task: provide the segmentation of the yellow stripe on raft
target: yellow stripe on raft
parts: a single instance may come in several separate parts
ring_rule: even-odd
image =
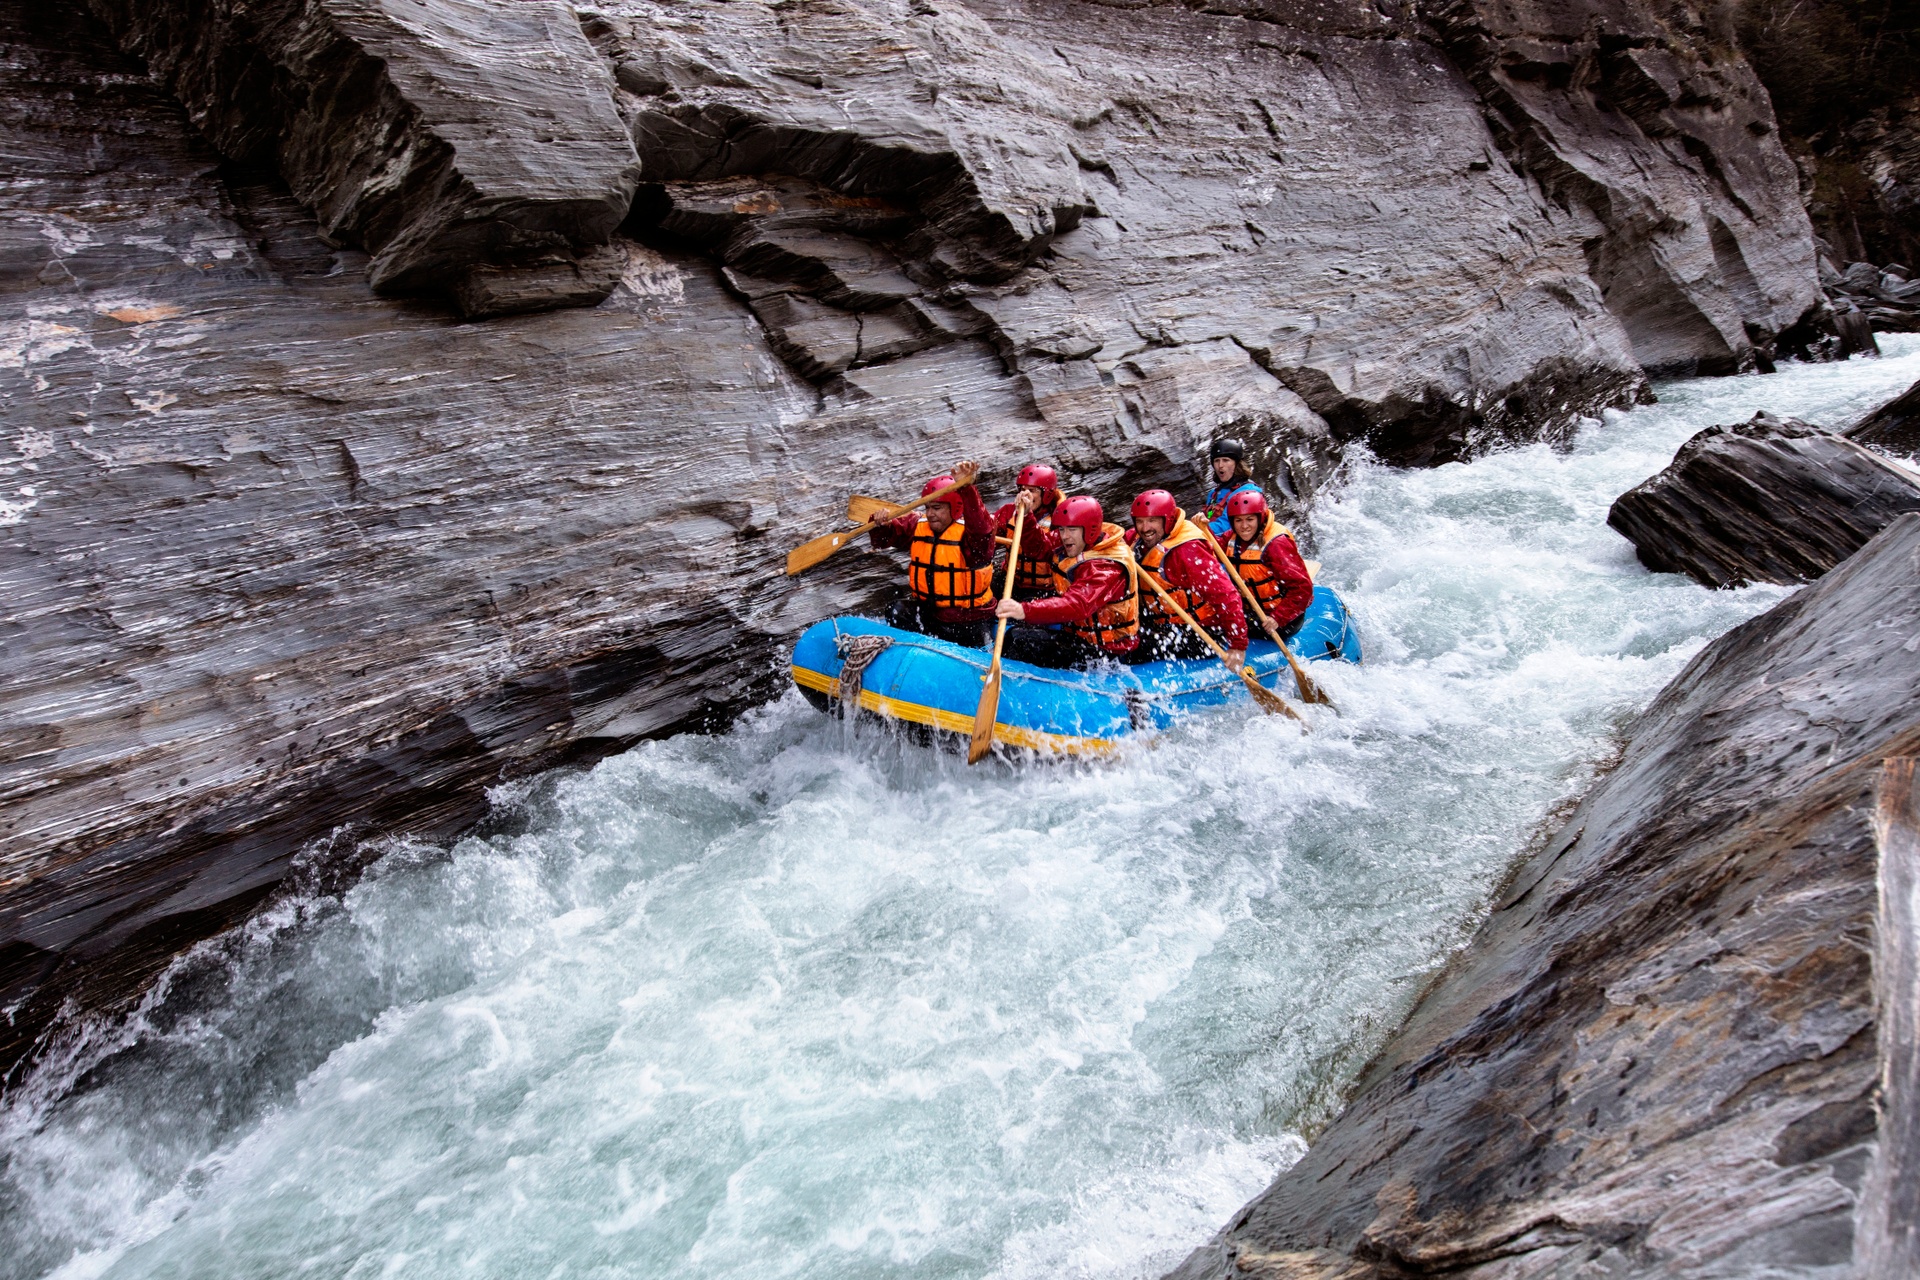
[[[993,741],[1028,749],[1079,755],[1112,755],[1120,748],[1115,740],[1078,736],[1053,734],[995,722]],[[863,687],[860,699],[860,708],[885,716],[960,734],[972,734],[973,717],[884,696]],[[838,678],[790,664],[791,675],[800,686],[837,698],[839,694]]]

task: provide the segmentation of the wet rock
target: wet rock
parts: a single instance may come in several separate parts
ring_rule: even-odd
[[[1844,433],[1849,439],[1885,452],[1910,457],[1920,456],[1920,382],[1906,392],[1868,415]]]
[[[1716,374],[1754,366],[1754,353],[1824,302],[1810,286],[1813,265],[1794,165],[1777,139],[1767,93],[1745,61],[1718,56],[1705,32],[1654,6],[1625,6],[1600,12],[1547,0],[1439,0],[1420,9],[1490,108],[1494,141],[1505,164],[1528,176],[1596,231],[1582,242],[1590,276],[1623,326],[1641,366],[1654,374]]]
[[[1914,997],[1920,990],[1920,777],[1913,756],[1890,759],[1882,765],[1875,824],[1880,846],[1879,903],[1873,953],[1880,1044],[1879,1149],[1862,1187],[1855,1254],[1862,1277],[1920,1275],[1920,1000]]]
[[[1842,359],[1854,354],[1865,354],[1879,356],[1881,352],[1867,316],[1844,298],[1834,309],[1833,322],[1839,340],[1838,357]]]
[[[1900,514],[1920,509],[1920,479],[1853,441],[1795,419],[1781,419],[1762,413],[1745,424],[1709,427],[1685,443],[1665,470],[1615,500],[1607,523],[1634,544],[1640,561],[1655,572],[1681,572],[1713,588],[1754,582],[1797,583],[1815,579],[1852,554]]]
[[[620,279],[619,257],[607,244],[627,212],[638,180],[638,157],[612,103],[612,72],[587,42],[571,8],[554,0],[526,0],[507,9],[478,0],[408,0],[404,3],[297,0],[201,5],[94,0],[91,7],[185,104],[199,129],[233,160],[274,166],[330,239],[362,247],[372,255],[367,279],[381,293],[438,295],[472,317],[598,303]]]
[[[1364,1074],[1353,1099],[1298,1162],[1172,1274],[1180,1280],[1448,1274],[1486,1280],[1547,1276],[1897,1275],[1905,1269],[1853,1271],[1857,1212],[1865,1256],[1912,1259],[1910,1172],[1914,1165],[1911,941],[1875,927],[1880,902],[1912,877],[1912,829],[1874,816],[1908,814],[1920,733],[1920,515],[1907,515],[1818,583],[1708,646],[1635,724],[1621,762],[1519,874],[1476,937]],[[1887,1074],[1901,1081],[1901,1110],[1875,1111],[1876,1084]],[[1869,963],[1875,947],[1909,956],[1905,966]]]

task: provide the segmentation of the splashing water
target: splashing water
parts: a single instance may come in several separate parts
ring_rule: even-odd
[[[1205,716],[1113,763],[974,768],[868,725],[848,729],[788,696],[724,734],[649,742],[584,774],[553,775],[500,794],[490,829],[445,849],[396,842],[350,891],[288,900],[179,960],[133,1016],[97,1026],[15,1094],[0,1121],[0,1273],[9,1276],[1144,1276],[1166,1269],[1292,1160],[1445,957],[1470,935],[1503,875],[1611,750],[1623,726],[1707,639],[1783,597],[1775,587],[1716,593],[1644,570],[1602,521],[1613,497],[1661,467],[1693,430],[1767,409],[1840,424],[1920,379],[1920,338],[1892,338],[1893,358],[1664,386],[1661,405],[1611,416],[1562,452],[1539,446],[1419,473],[1359,463],[1315,517],[1328,579],[1348,597],[1370,650],[1366,668],[1317,667],[1344,714],[1318,714],[1312,734],[1239,709]]]

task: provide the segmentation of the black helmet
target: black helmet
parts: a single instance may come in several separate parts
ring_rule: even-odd
[[[1216,441],[1212,447],[1209,460],[1225,457],[1244,463],[1246,457],[1244,445],[1241,441],[1231,438],[1225,438]]]

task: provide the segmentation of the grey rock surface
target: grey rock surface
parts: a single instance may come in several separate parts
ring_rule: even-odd
[[[1881,856],[1873,958],[1879,1047],[1879,1148],[1862,1190],[1855,1251],[1859,1274],[1868,1277],[1920,1275],[1920,781],[1914,756],[1886,760],[1882,768],[1874,820]]]
[[[1912,1249],[1910,1232],[1882,1241],[1892,1172],[1914,1167],[1910,1109],[1876,1118],[1875,1089],[1886,1070],[1912,1070],[1912,1044],[1882,1043],[1920,994],[1898,974],[1873,967],[1884,846],[1889,868],[1906,866],[1893,843],[1910,837],[1876,816],[1912,803],[1898,788],[1920,750],[1920,515],[1904,516],[1827,577],[1707,647],[1636,724],[1621,762],[1520,874],[1478,935],[1363,1076],[1354,1099],[1298,1162],[1173,1274],[1181,1280],[1455,1275],[1475,1278],[1897,1274],[1853,1269],[1863,1184],[1872,1210],[1861,1250]]]
[[[1886,452],[1911,458],[1920,455],[1920,384],[1916,384],[1901,395],[1868,415],[1845,431],[1846,438]]]
[[[1558,0],[1445,0],[1421,7],[1487,103],[1501,149],[1556,203],[1590,217],[1595,230],[1581,240],[1591,276],[1626,330],[1639,363],[1654,375],[1727,372],[1753,366],[1755,347],[1789,329],[1821,301],[1808,287],[1811,261],[1795,167],[1779,142],[1766,92],[1747,62],[1724,52],[1734,44],[1729,10],[1701,13],[1685,6],[1589,5]]]
[[[1920,477],[1853,441],[1801,421],[1760,413],[1747,423],[1707,428],[1683,444],[1668,467],[1618,498],[1609,510],[1608,524],[1634,544],[1640,562],[1656,572],[1681,572],[1710,587],[1811,581],[1851,555],[1897,516],[1920,509]]]
[[[600,302],[618,282],[621,256],[607,243],[629,209],[638,173],[637,157],[612,104],[612,74],[586,41],[572,7],[554,0],[263,0],[216,0],[210,4],[92,0],[92,8],[187,108],[194,123],[229,159],[276,168],[297,198],[317,215],[323,235],[371,252],[369,281],[383,293],[439,295],[468,317]]]
[[[881,604],[900,576],[892,558],[852,554],[795,583],[779,572],[787,547],[836,525],[848,489],[903,494],[962,455],[987,459],[995,486],[1035,455],[1110,502],[1152,483],[1192,493],[1206,442],[1232,431],[1295,526],[1349,445],[1418,463],[1567,431],[1583,416],[1643,394],[1642,367],[1737,367],[1818,299],[1809,234],[1744,71],[1700,29],[1635,0],[1489,14],[1353,2],[1121,7],[1062,0],[609,3],[592,9],[472,0],[93,0],[91,11],[0,0],[0,86],[11,177],[0,192],[0,863],[0,1064],[15,1059],[69,995],[91,1002],[131,991],[176,947],[245,913],[311,842],[338,832],[457,829],[497,779],[723,716],[778,686],[783,641],[819,615]],[[1588,108],[1619,48],[1679,86],[1666,107],[1642,86],[1637,114]],[[1539,76],[1514,61],[1538,21]],[[1663,289],[1685,324],[1645,319]]]

